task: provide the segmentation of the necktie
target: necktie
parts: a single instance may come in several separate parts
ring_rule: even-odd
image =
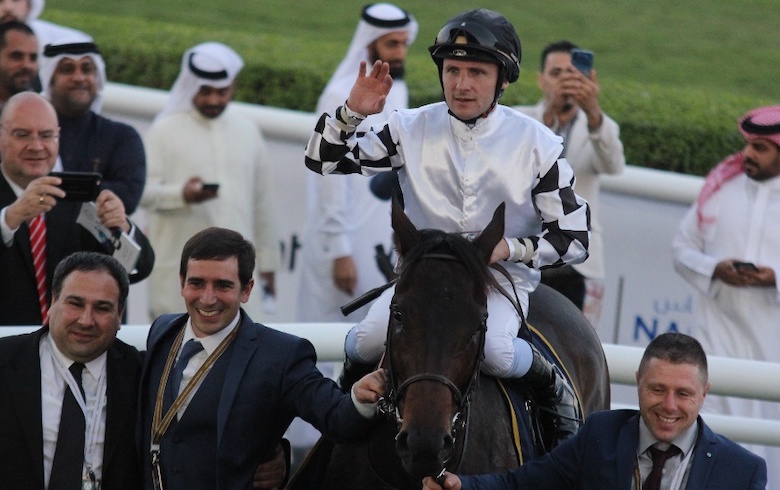
[[[46,227],[43,213],[38,215],[29,222],[30,241],[34,268],[42,320],[42,325],[48,324],[47,297],[46,274]]]
[[[85,422],[84,415],[69,386],[65,390],[55,453],[48,488],[53,489],[81,489],[82,473],[84,458],[85,432]],[[82,371],[85,366],[81,363],[73,363],[69,369],[73,375],[83,396],[84,392],[82,385]]]
[[[172,369],[168,383],[168,391],[171,406],[179,393],[179,389],[183,376],[183,372],[192,356],[201,351],[203,347],[201,343],[193,339],[191,339],[184,344],[178,360]]]
[[[673,457],[681,452],[679,448],[671,444],[667,450],[663,451],[651,445],[648,449],[651,455],[653,463],[653,468],[642,486],[642,490],[660,490],[661,483],[664,465],[669,458]]]

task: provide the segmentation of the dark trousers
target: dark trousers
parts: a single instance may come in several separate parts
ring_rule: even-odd
[[[565,296],[581,310],[583,309],[586,290],[585,277],[569,265],[567,265],[557,268],[546,269],[542,271],[541,282],[546,285],[556,290]]]

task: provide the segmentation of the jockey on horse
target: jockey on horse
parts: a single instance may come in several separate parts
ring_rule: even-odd
[[[582,417],[573,391],[558,369],[539,352],[536,347],[518,335],[528,311],[528,294],[539,284],[540,269],[585,261],[590,233],[588,204],[573,191],[574,173],[562,154],[562,139],[541,124],[497,102],[507,86],[519,78],[521,44],[512,24],[497,12],[481,9],[457,14],[441,30],[429,50],[438,70],[445,101],[391,114],[386,125],[356,134],[355,128],[366,115],[380,112],[392,83],[387,63],[376,62],[368,73],[364,63],[346,103],[330,115],[323,113],[306,150],[306,165],[319,173],[361,173],[368,176],[383,171],[397,170],[406,213],[418,229],[428,228],[471,235],[489,222],[494,209],[502,202],[506,203],[505,236],[494,249],[490,260],[507,274],[493,271],[497,282],[509,293],[505,296],[495,289],[489,293],[484,373],[502,378],[521,379],[544,410],[540,412],[550,446],[554,446],[578,430]],[[377,299],[366,318],[351,330],[346,341],[347,363],[377,363],[384,351],[390,302],[395,288],[389,288]]]

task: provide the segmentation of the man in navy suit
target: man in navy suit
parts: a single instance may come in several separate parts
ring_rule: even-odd
[[[180,266],[181,293],[186,305],[187,315],[162,315],[151,325],[142,375],[140,396],[141,418],[139,438],[143,459],[144,484],[146,489],[163,488],[212,489],[249,488],[258,463],[272,457],[283,434],[295,416],[300,416],[328,436],[338,440],[355,439],[366,433],[375,412],[375,403],[384,389],[385,374],[378,370],[359,381],[350,395],[343,395],[332,380],[323,377],[316,368],[316,352],[309,341],[254,323],[240,307],[249,297],[252,289],[255,252],[253,245],[236,232],[219,228],[208,228],[192,237],[184,246]]]
[[[49,324],[36,332],[0,339],[0,487],[39,490],[59,488],[81,488],[84,483],[102,481],[103,488],[135,490],[140,486],[139,456],[133,437],[135,433],[137,386],[141,368],[141,356],[136,349],[116,339],[129,288],[128,276],[118,261],[102,253],[79,252],[64,259],[55,271]],[[68,486],[54,481],[52,470],[61,456],[56,448],[74,437],[58,435],[70,433],[60,424],[67,390],[75,380],[68,370],[73,363],[82,363],[81,377],[85,418],[83,453],[74,460],[72,479],[67,479]]]
[[[447,472],[442,487],[428,477],[423,482],[423,488],[429,490],[445,489],[449,490],[550,489],[628,490],[644,488],[653,467],[650,451],[671,449],[678,454],[667,460],[663,467],[661,485],[662,489],[751,490],[765,489],[767,482],[767,468],[764,460],[721,435],[715,434],[698,415],[709,388],[706,356],[698,341],[684,334],[668,333],[656,337],[646,348],[637,373],[639,410],[619,410],[602,412],[591,415],[579,431],[545,456],[506,473],[458,477]]]

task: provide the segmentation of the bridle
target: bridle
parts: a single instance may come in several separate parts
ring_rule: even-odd
[[[479,334],[479,340],[477,350],[477,356],[471,376],[464,392],[451,380],[443,374],[426,372],[414,374],[399,383],[392,364],[393,328],[388,326],[386,341],[385,367],[387,371],[387,395],[379,400],[379,411],[387,417],[395,420],[399,430],[404,420],[399,409],[399,403],[406,389],[415,383],[422,381],[433,381],[444,385],[450,390],[456,402],[458,409],[451,420],[451,435],[454,441],[458,441],[462,432],[464,441],[463,446],[465,448],[465,438],[472,393],[479,375],[480,368],[484,354],[487,313],[485,312],[480,327],[474,332]],[[417,260],[434,259],[461,261],[457,256],[449,254],[430,253],[422,256]],[[393,302],[391,306],[391,320],[395,311],[396,306]],[[464,448],[457,452],[458,459]],[[450,458],[445,463],[450,463]]]

